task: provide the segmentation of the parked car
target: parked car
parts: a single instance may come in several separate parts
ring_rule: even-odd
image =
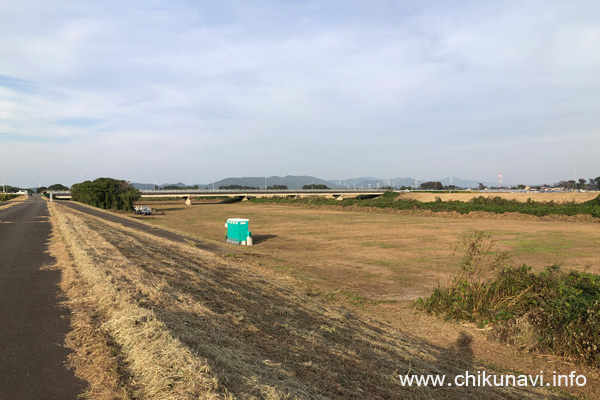
[[[147,215],[151,215],[152,213],[152,211],[150,207],[146,206],[136,206],[134,209],[134,213],[136,214]]]

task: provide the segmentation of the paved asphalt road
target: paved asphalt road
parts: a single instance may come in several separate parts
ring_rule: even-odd
[[[59,271],[39,270],[42,266],[52,264],[53,260],[46,252],[51,228],[48,218],[47,204],[44,200],[34,197],[28,201],[0,211],[0,399],[58,399],[74,399],[85,390],[85,383],[76,378],[71,370],[67,370],[64,363],[70,350],[64,347],[64,337],[69,330],[68,311],[58,307],[59,284],[60,276]]]

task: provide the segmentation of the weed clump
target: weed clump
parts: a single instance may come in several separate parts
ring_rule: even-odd
[[[547,352],[574,358],[596,367],[600,366],[600,276],[591,273],[574,271],[564,272],[556,265],[548,267],[543,272],[536,272],[526,265],[514,266],[508,265],[506,255],[496,255],[491,251],[493,244],[489,235],[478,232],[467,241],[467,248],[460,270],[447,287],[438,286],[429,298],[417,300],[416,306],[429,312],[455,320],[471,321],[481,327],[488,325],[492,327],[491,334],[495,339],[532,351]]]

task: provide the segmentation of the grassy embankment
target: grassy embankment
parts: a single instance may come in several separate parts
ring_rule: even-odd
[[[0,194],[0,210],[6,209],[23,202],[27,200],[27,196],[12,194]]]
[[[491,198],[480,196],[467,201],[442,201],[438,199],[432,202],[421,202],[417,200],[403,198],[395,192],[388,192],[376,199],[345,199],[340,201],[333,199],[315,197],[294,199],[273,197],[269,198],[251,198],[250,202],[257,203],[302,204],[348,206],[386,208],[401,210],[427,210],[435,212],[456,212],[462,214],[467,214],[473,212],[486,212],[500,214],[512,212],[537,216],[556,215],[589,215],[595,218],[600,218],[600,195],[594,199],[581,203],[570,202],[566,203],[544,202],[538,202],[530,200],[523,202],[495,197]]]
[[[481,326],[491,324],[493,328],[493,336],[500,341],[509,343],[523,349],[565,356],[596,367],[600,366],[600,275],[576,271],[564,272],[557,266],[552,266],[541,272],[535,272],[524,264],[518,267],[508,265],[503,255],[497,255],[492,250],[493,243],[488,235],[478,232],[471,239],[461,270],[448,287],[438,287],[429,298],[417,300],[416,305],[429,312],[444,316],[449,319],[474,322]]]
[[[359,316],[324,300],[310,289],[295,280],[254,264],[232,260],[107,222],[51,203],[55,236],[52,250],[63,272],[63,286],[73,313],[73,331],[67,339],[76,352],[72,359],[78,374],[91,383],[88,396],[92,398],[142,398],[181,399],[191,398],[296,399],[388,399],[481,398],[483,393],[476,388],[434,388],[402,387],[397,374],[444,374],[451,376],[486,367],[473,359],[468,347],[456,350],[433,346],[367,317]],[[485,388],[487,398],[558,398],[538,388]]]

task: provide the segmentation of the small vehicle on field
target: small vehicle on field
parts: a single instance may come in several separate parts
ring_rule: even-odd
[[[147,215],[151,215],[152,213],[152,211],[150,207],[146,206],[136,206],[134,209],[134,213],[136,214]]]

